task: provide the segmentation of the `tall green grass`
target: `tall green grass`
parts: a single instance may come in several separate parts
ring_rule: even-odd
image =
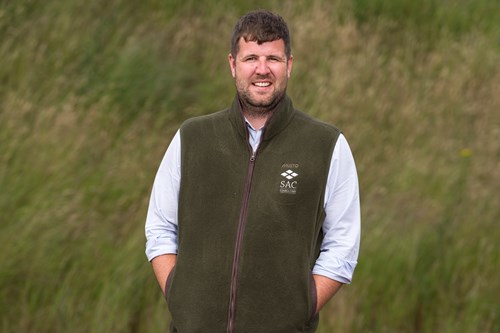
[[[497,276],[500,209],[497,202],[500,191],[500,66],[500,6],[495,0],[465,1],[259,1],[252,3],[237,1],[201,2],[195,1],[24,1],[0,1],[0,331],[5,332],[165,332],[169,315],[145,256],[143,229],[151,184],[167,144],[183,119],[221,109],[229,104],[235,92],[227,64],[231,30],[238,17],[248,10],[263,7],[278,11],[289,23],[295,60],[289,92],[298,108],[342,128],[354,152],[360,179],[363,221],[361,252],[353,283],[341,290],[322,312],[319,332],[500,332],[500,284]]]

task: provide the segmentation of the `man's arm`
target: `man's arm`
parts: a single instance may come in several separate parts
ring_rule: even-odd
[[[154,272],[163,294],[166,296],[166,282],[169,275],[175,265],[177,254],[165,254],[156,257],[151,261]]]
[[[166,280],[176,262],[177,244],[177,209],[178,195],[180,183],[180,134],[178,130],[169,146],[161,163],[155,179],[149,205],[145,227],[145,231],[147,240],[146,245],[146,254],[152,265],[156,277],[163,293],[165,295]]]
[[[336,294],[338,290],[342,287],[343,283],[333,280],[324,276],[314,274],[313,276],[316,288],[317,296],[317,302],[316,313],[318,313],[331,298]]]
[[[340,134],[332,156],[325,194],[325,210],[326,216],[323,226],[323,240],[321,246],[321,251],[313,269],[313,277],[316,285],[317,295],[317,311],[321,310],[326,303],[332,298],[342,285],[350,283],[357,262],[360,234],[360,213],[359,194],[357,174],[353,157],[345,137]]]

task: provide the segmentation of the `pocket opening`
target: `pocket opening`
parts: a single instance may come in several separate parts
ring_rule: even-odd
[[[316,286],[312,273],[310,275],[310,290],[311,310],[311,315],[309,320],[312,321],[316,317],[317,313],[316,314],[317,302],[317,291]]]
[[[166,280],[165,285],[165,291],[164,296],[167,301],[169,294],[169,289],[171,286],[171,284],[173,276],[174,268],[176,267],[173,267],[169,273]]]

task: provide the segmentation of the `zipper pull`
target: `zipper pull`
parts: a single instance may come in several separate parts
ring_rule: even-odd
[[[257,152],[253,151],[251,157],[250,158],[250,162],[254,162],[255,161],[256,153]]]

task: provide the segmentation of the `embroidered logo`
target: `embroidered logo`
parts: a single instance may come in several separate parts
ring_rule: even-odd
[[[296,194],[297,190],[298,181],[296,179],[299,175],[297,172],[292,170],[293,169],[289,169],[279,174],[287,180],[281,180],[280,183],[280,193],[287,194]],[[282,167],[291,168],[298,168],[299,164],[283,164]]]
[[[299,175],[291,170],[287,170],[287,171],[282,173],[281,175],[286,178],[290,180],[298,176]]]

